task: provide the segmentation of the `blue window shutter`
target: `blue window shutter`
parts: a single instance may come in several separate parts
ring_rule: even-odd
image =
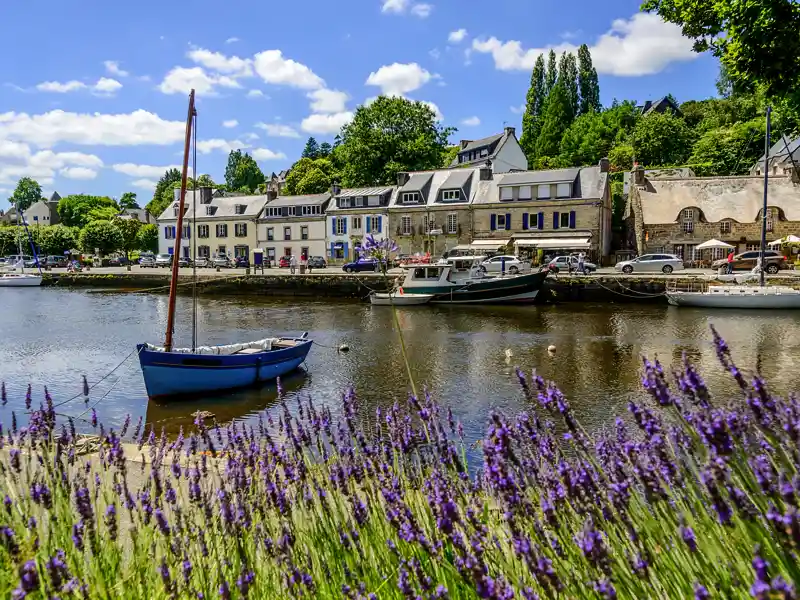
[[[553,229],[558,229],[559,227],[560,221],[560,217],[559,212],[554,212],[553,215]]]
[[[510,230],[511,228],[511,215],[510,213],[506,213],[506,217],[505,228],[506,230]]]
[[[522,228],[523,230],[527,230],[529,226],[529,214],[527,213],[523,213],[522,216]]]
[[[343,245],[344,256],[345,258],[349,258],[348,251],[348,244],[346,241]]]
[[[346,236],[347,233],[347,221],[348,221],[347,217],[342,217],[343,223],[344,226],[343,231]]]
[[[168,249],[168,253],[169,255],[173,255],[174,253],[174,247],[169,247]]]
[[[569,216],[569,228],[573,230],[576,226],[576,212],[574,211],[570,211]]]
[[[382,233],[382,216],[378,216],[377,220],[378,230],[377,228],[378,233]]]
[[[496,214],[491,214],[490,217],[490,230],[492,230],[492,231],[496,230],[497,225],[496,224]]]
[[[331,241],[330,248],[330,258],[335,258],[335,244],[332,242]]]
[[[335,217],[333,217],[331,221],[332,225],[332,235],[336,235],[337,229],[337,218]]]
[[[169,227],[167,226],[165,226],[164,231],[164,235],[165,239],[169,239]]]
[[[361,217],[366,219],[366,233],[370,233],[371,231],[371,217],[369,216],[365,216],[367,217]]]
[[[543,212],[539,212],[537,216],[537,226],[539,230],[544,230],[544,214]]]

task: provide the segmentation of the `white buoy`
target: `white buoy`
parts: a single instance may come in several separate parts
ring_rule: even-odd
[[[506,348],[505,353],[506,358],[511,358],[513,355],[513,353],[511,349],[507,349]]]
[[[547,351],[550,353],[555,353],[556,351],[556,346],[552,344],[548,346]]]

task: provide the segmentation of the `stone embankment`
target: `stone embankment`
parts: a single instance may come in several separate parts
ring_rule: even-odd
[[[386,291],[399,275],[386,276],[370,273],[350,275],[325,273],[290,276],[286,274],[242,275],[203,275],[198,277],[197,284],[198,293],[202,295],[261,295],[279,297],[303,297],[325,299],[366,299],[371,291]],[[675,286],[679,289],[697,288],[702,278],[689,276],[637,275],[631,276],[604,274],[585,276],[566,276],[562,274],[549,276],[537,299],[537,303],[583,302],[638,303],[666,303],[665,292],[668,286]],[[45,274],[44,285],[61,287],[90,288],[96,290],[167,293],[170,280],[169,273],[144,274],[140,273],[108,274],[81,273],[77,274]],[[800,277],[790,276],[768,277],[768,285],[787,285],[800,288]],[[192,277],[181,275],[179,279],[179,292],[190,294],[193,286]]]

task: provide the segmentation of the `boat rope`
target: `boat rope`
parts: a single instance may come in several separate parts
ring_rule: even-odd
[[[606,290],[615,294],[625,297],[650,297],[652,298],[664,296],[666,295],[666,291],[655,293],[651,293],[641,292],[628,288],[624,286],[616,280],[618,286],[624,290],[629,292],[632,294],[626,294],[608,287],[597,281],[597,285]]]

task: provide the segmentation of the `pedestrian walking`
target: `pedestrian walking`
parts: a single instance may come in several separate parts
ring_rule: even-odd
[[[734,253],[732,249],[728,254],[727,259],[727,274],[732,274],[733,272]]]
[[[581,251],[578,256],[578,269],[581,273],[581,274],[585,275],[585,266],[584,268],[585,254]]]

